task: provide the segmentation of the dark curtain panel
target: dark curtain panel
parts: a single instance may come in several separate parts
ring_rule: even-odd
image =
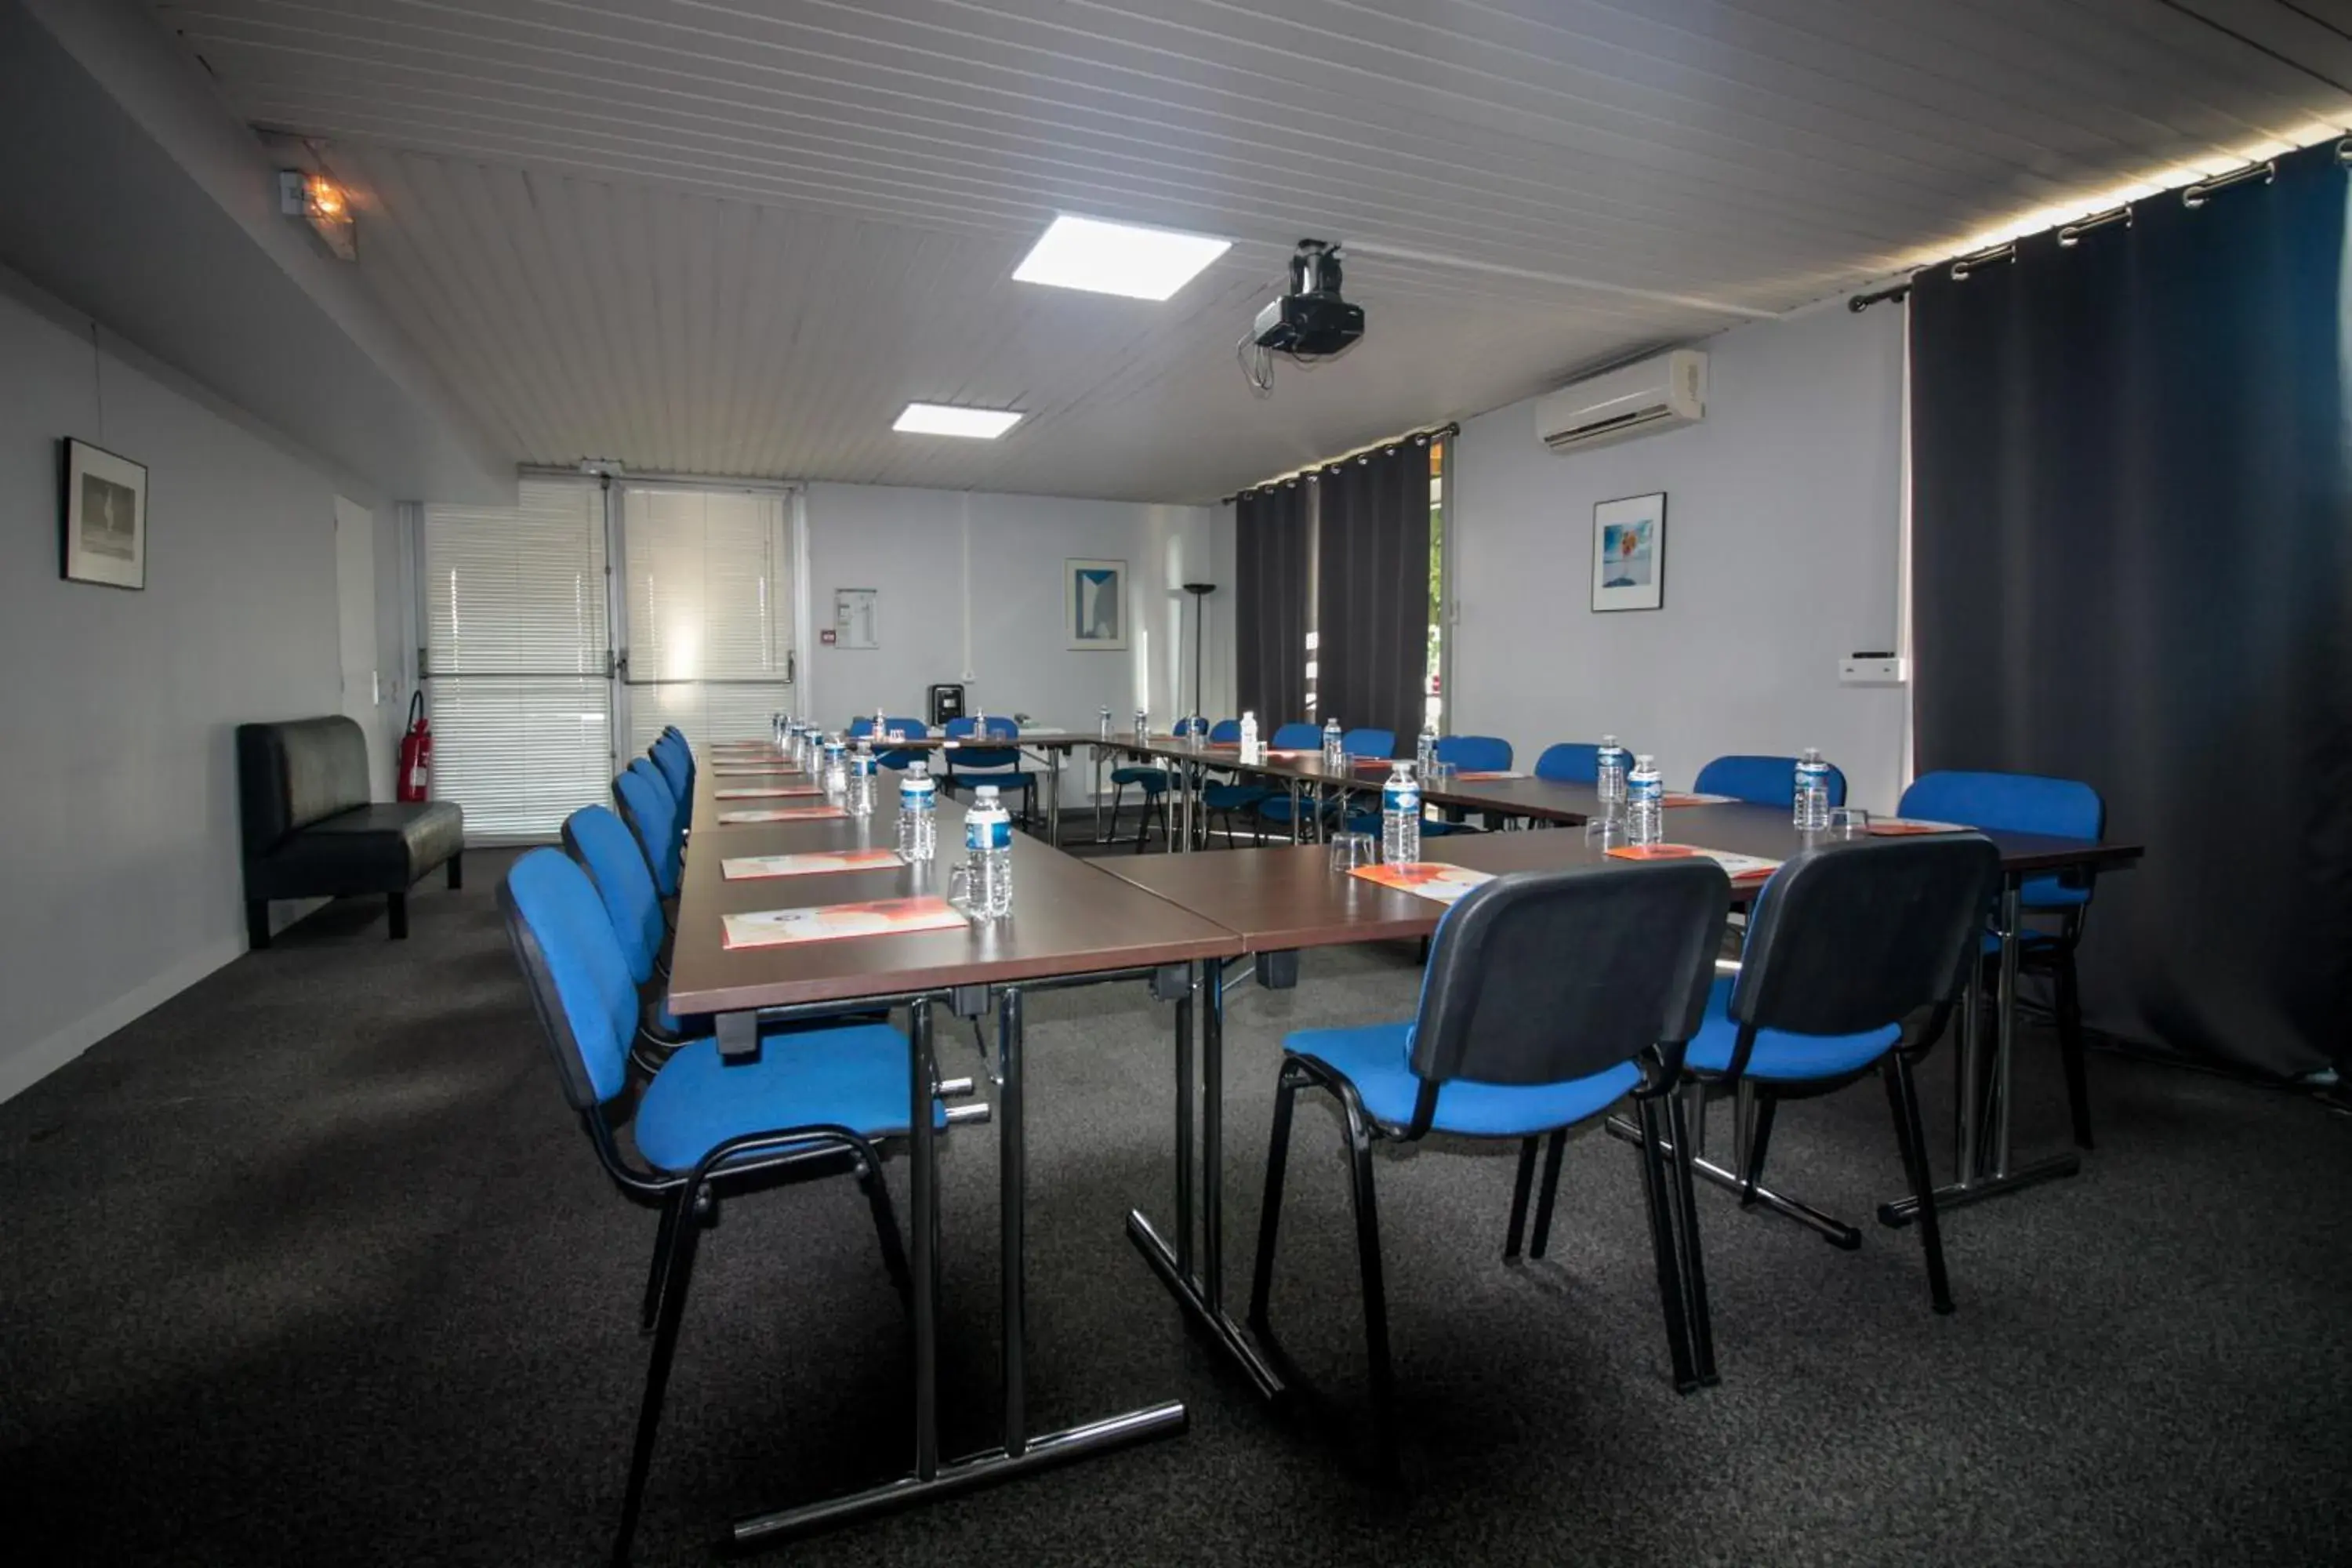
[[[1428,447],[1408,445],[1349,461],[1319,480],[1317,594],[1318,719],[1335,714],[1348,729],[1371,727],[1393,730],[1405,752],[1422,726],[1430,606],[1430,459]]]
[[[1240,709],[1255,712],[1266,738],[1282,723],[1306,718],[1306,636],[1309,622],[1311,517],[1310,487],[1303,481],[1243,495],[1236,501],[1236,694]]]
[[[2082,779],[2105,796],[2111,836],[2147,845],[2143,867],[2102,880],[2081,959],[2089,1021],[2110,1032],[2271,1074],[2302,1073],[2346,1055],[2352,994],[2352,455],[2347,452],[2346,174],[2329,146],[2280,159],[2276,180],[2219,190],[2197,211],[2168,192],[2063,249],[2051,235],[2021,242],[2019,258],[1956,281],[1942,268],[1922,278],[1912,296],[1916,691],[1918,767],[2014,770]]]

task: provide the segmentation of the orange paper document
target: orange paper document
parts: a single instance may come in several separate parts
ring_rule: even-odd
[[[798,775],[803,771],[795,764],[780,760],[772,759],[763,761],[721,761],[714,763],[711,770],[714,776],[726,777]]]
[[[802,875],[893,869],[906,863],[897,851],[889,848],[861,849],[726,858],[721,861],[723,878],[728,880],[765,879]]]
[[[1475,771],[1458,771],[1451,776],[1457,782],[1478,782],[1509,780],[1532,776],[1526,772],[1504,770],[1479,770]]]
[[[815,784],[793,784],[720,788],[715,792],[715,799],[726,800],[762,799],[814,795],[823,793]]]
[[[1349,875],[1449,905],[1455,902],[1473,889],[1493,879],[1495,874],[1444,863],[1414,862],[1362,867],[1353,869]]]
[[[968,925],[967,918],[939,896],[920,897],[725,915],[723,945],[728,951],[854,937],[950,930]]]
[[[1605,852],[1612,858],[1640,861],[1650,861],[1708,858],[1719,863],[1733,880],[1759,879],[1770,874],[1781,862],[1770,858],[1678,844],[1661,843],[1653,845],[1622,846],[1610,848]]]
[[[744,809],[721,814],[719,818],[720,825],[747,825],[811,821],[845,818],[846,813],[842,807],[829,805],[800,805]]]
[[[1899,837],[1970,831],[1966,826],[1927,820],[1894,817],[1874,817],[1869,822],[1868,830],[1872,836]]]
[[[1717,794],[1703,794],[1685,792],[1664,792],[1661,797],[1662,805],[1668,807],[1686,807],[1734,803],[1736,797]]]

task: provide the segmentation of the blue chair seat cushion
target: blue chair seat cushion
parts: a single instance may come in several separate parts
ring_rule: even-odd
[[[1289,822],[1292,816],[1291,797],[1286,792],[1270,795],[1257,805],[1258,814],[1271,820]],[[1299,807],[1302,816],[1311,817],[1317,815],[1313,796],[1309,795],[1301,796]],[[1334,815],[1339,809],[1339,803],[1335,800],[1327,807],[1326,815]]]
[[[2081,908],[2090,901],[2092,889],[2087,887],[2068,887],[2056,876],[2027,878],[2020,886],[2021,906],[2029,910],[2065,911]]]
[[[688,1172],[719,1144],[747,1133],[806,1126],[840,1126],[869,1138],[904,1135],[908,1128],[909,1089],[908,1045],[904,1034],[887,1025],[765,1034],[756,1058],[730,1064],[719,1056],[715,1039],[688,1043],[669,1058],[648,1083],[635,1110],[634,1134],[638,1152],[653,1165],[667,1172]]]
[[[951,773],[945,782],[947,786],[960,790],[972,789],[983,784],[995,786],[1002,793],[1034,788],[1037,775],[1027,772],[1004,772],[973,771]]]
[[[1148,794],[1160,791],[1169,787],[1170,778],[1168,773],[1162,769],[1135,765],[1127,765],[1112,769],[1110,775],[1112,784],[1139,785]]]
[[[1453,1079],[1441,1088],[1432,1125],[1437,1131],[1467,1136],[1521,1137],[1575,1124],[1599,1113],[1631,1091],[1640,1081],[1639,1070],[1630,1061],[1575,1080],[1527,1087]],[[1367,1112],[1382,1124],[1402,1127],[1412,1122],[1423,1082],[1408,1065],[1414,1024],[1404,1021],[1351,1027],[1297,1031],[1285,1040],[1287,1053],[1318,1061],[1346,1078],[1354,1087]]]
[[[1892,1026],[1851,1036],[1811,1036],[1766,1029],[1758,1032],[1746,1072],[1748,1078],[1763,1082],[1800,1082],[1840,1078],[1877,1061],[1899,1038],[1899,1027]],[[1727,1010],[1734,982],[1728,976],[1717,979],[1712,988],[1704,1022],[1685,1051],[1685,1067],[1700,1071],[1719,1073],[1728,1068],[1739,1030]]]
[[[1245,809],[1269,797],[1271,791],[1265,786],[1238,784],[1220,784],[1205,786],[1201,793],[1202,802],[1206,810],[1223,812]]]

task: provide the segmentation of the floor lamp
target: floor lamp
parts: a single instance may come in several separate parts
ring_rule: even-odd
[[[1216,584],[1205,583],[1189,583],[1182,585],[1184,591],[1194,596],[1193,636],[1195,650],[1193,692],[1194,703],[1188,713],[1180,714],[1180,718],[1204,717],[1200,707],[1202,699],[1202,665],[1205,626],[1205,596],[1216,591]]]

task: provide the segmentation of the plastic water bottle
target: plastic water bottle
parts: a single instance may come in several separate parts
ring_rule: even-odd
[[[1411,763],[1400,760],[1391,763],[1391,773],[1382,786],[1382,829],[1381,859],[1385,864],[1399,865],[1415,863],[1420,858],[1422,825],[1422,797],[1420,784]]]
[[[844,805],[852,817],[866,817],[872,815],[875,805],[877,761],[868,740],[860,737],[848,761]]]
[[[1597,747],[1596,793],[1606,812],[1613,812],[1622,809],[1626,800],[1629,754],[1615,735],[1604,735]]]
[[[1240,721],[1239,747],[1239,760],[1244,763],[1255,764],[1263,761],[1260,750],[1258,721],[1254,711],[1244,710]]]
[[[1113,728],[1112,710],[1107,706],[1099,710],[1099,739],[1107,743],[1111,740]]]
[[[836,733],[826,737],[823,742],[821,784],[827,802],[837,805],[844,803],[847,791],[847,774],[845,745],[840,736]]]
[[[1148,709],[1139,707],[1134,711],[1132,737],[1139,742],[1147,742],[1150,737],[1150,720]]]
[[[1012,900],[1011,819],[1000,802],[995,785],[980,785],[974,791],[974,802],[966,817],[966,850],[971,879],[971,913],[992,920],[1010,914]]]
[[[914,760],[900,779],[898,852],[911,865],[929,862],[936,857],[936,811],[937,785],[923,760]]]
[[[1638,756],[1626,783],[1628,812],[1628,841],[1638,846],[1663,842],[1663,782],[1654,757],[1646,754]]]
[[[1439,735],[1433,721],[1425,721],[1416,742],[1415,765],[1419,778],[1425,780],[1432,775],[1433,765],[1436,759],[1436,750]]]
[[[1793,805],[1793,826],[1801,831],[1820,831],[1828,828],[1831,810],[1828,784],[1829,768],[1819,748],[1806,748],[1801,754],[1794,770]]]
[[[1327,769],[1340,770],[1345,768],[1346,761],[1344,752],[1342,730],[1335,715],[1326,720],[1321,737],[1323,764]]]

